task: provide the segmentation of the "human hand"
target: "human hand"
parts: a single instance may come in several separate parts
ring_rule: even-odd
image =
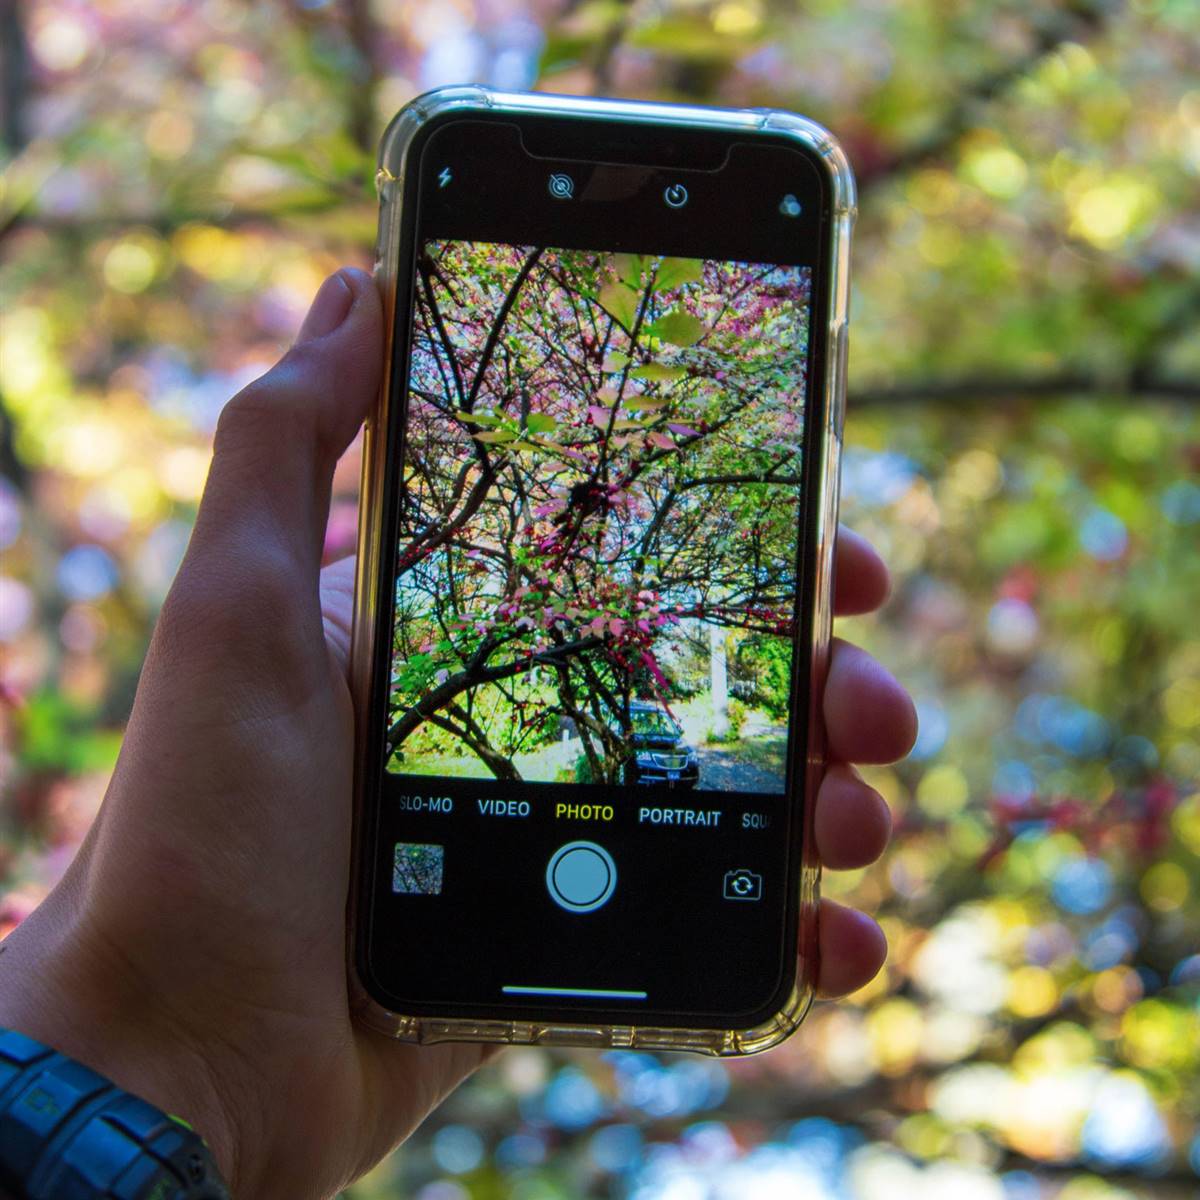
[[[275,368],[229,403],[217,429],[213,461],[191,543],[156,626],[117,768],[98,818],[59,887],[6,941],[0,963],[0,1023],[43,1040],[194,1125],[207,1138],[236,1197],[327,1197],[370,1168],[495,1049],[463,1044],[417,1048],[354,1025],[347,990],[344,912],[349,887],[353,717],[347,674],[353,574],[349,561],[319,569],[334,466],[360,425],[377,391],[383,347],[382,308],[370,277],[347,269],[325,282],[293,348]],[[861,650],[836,641],[823,700],[831,761],[814,812],[818,854],[831,869],[863,866],[881,854],[889,833],[888,809],[847,763],[891,761],[908,751],[916,731],[912,705],[899,685]],[[821,992],[838,996],[870,980],[886,956],[883,934],[869,917],[825,900],[820,910]],[[848,615],[877,608],[887,591],[886,568],[862,538],[843,532],[838,556],[837,611]]]

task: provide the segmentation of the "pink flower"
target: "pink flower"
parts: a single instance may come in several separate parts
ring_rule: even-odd
[[[655,659],[653,655],[647,650],[641,651],[641,661],[651,673],[657,684],[664,689],[668,687],[668,682]]]

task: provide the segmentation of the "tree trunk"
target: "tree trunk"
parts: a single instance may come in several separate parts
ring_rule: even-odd
[[[718,737],[724,737],[729,729],[726,645],[726,630],[712,623],[709,627],[710,637],[710,681],[713,722],[712,733]]]

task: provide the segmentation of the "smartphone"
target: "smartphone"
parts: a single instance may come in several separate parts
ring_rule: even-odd
[[[455,88],[420,96],[398,114],[381,140],[378,273],[390,332],[382,393],[365,435],[353,656],[358,732],[350,963],[357,1015],[370,1026],[411,1041],[472,1040],[750,1053],[782,1041],[802,1020],[815,988],[817,868],[811,838],[812,801],[824,764],[819,700],[828,653],[854,183],[845,157],[830,133],[802,116]]]

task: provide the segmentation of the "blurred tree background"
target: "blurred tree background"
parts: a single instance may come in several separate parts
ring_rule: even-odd
[[[870,777],[894,806],[898,835],[882,867],[827,879],[827,890],[879,913],[892,945],[886,972],[845,1004],[818,1006],[800,1035],[764,1058],[728,1063],[677,1057],[513,1050],[459,1093],[405,1148],[352,1190],[353,1200],[626,1197],[647,1200],[1087,1199],[1196,1196],[1200,1169],[1200,360],[1200,12],[1194,0],[632,0],[260,0],[0,0],[0,254],[0,774],[0,933],[14,926],[53,884],[93,816],[114,760],[151,623],[188,537],[220,405],[285,347],[322,275],[340,263],[368,265],[374,232],[373,147],[388,116],[418,91],[450,81],[797,109],[824,121],[845,141],[860,178],[843,514],[881,547],[897,575],[883,615],[844,624],[916,691],[923,724],[913,756]],[[358,463],[352,452],[339,473],[327,552],[337,557],[352,547]]]

